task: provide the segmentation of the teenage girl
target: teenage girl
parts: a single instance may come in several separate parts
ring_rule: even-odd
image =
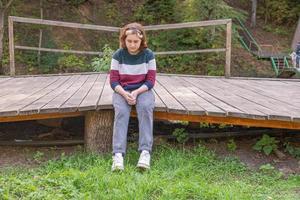
[[[153,139],[153,113],[155,98],[152,89],[155,83],[156,73],[156,61],[153,53],[147,46],[145,31],[141,24],[137,23],[129,23],[121,29],[119,40],[120,42],[120,47],[113,55],[111,63],[110,78],[110,82],[111,86],[114,91],[113,96],[113,104],[115,112],[113,134],[113,158],[112,171],[119,170],[124,170],[124,156],[126,152],[128,124],[132,105],[135,105],[139,123],[139,145],[138,149],[141,153],[137,165],[137,167],[144,169],[150,169],[150,154],[152,149]]]

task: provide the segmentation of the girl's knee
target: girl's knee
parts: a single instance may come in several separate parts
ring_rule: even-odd
[[[116,117],[117,116],[121,116],[119,117],[125,116],[129,116],[130,114],[130,110],[127,108],[123,106],[124,107],[120,106],[115,106],[117,107],[114,107]]]
[[[150,102],[152,103],[146,102],[139,102],[137,105],[137,110],[148,112],[153,112],[154,107],[154,103]]]

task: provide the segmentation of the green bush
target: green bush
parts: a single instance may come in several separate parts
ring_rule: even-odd
[[[172,135],[176,137],[176,139],[179,143],[183,143],[183,144],[187,141],[189,137],[188,138],[188,133],[186,132],[184,128],[177,128],[173,131]]]
[[[67,55],[59,58],[58,61],[59,68],[61,72],[81,72],[86,70],[85,58],[84,57],[80,57],[72,54],[73,55]]]
[[[273,137],[269,137],[271,136],[264,134],[262,138],[257,142],[256,143],[253,147],[253,149],[260,151],[262,151],[267,155],[268,155],[278,148],[277,143],[279,143],[280,142]]]
[[[227,149],[232,152],[234,152],[236,150],[237,146],[234,140],[235,139],[230,139],[227,144]]]
[[[92,67],[94,71],[105,71],[105,72],[109,71],[110,67],[110,65],[112,57],[114,51],[107,45],[105,45],[103,49],[103,53],[101,57],[97,57],[92,59],[91,67]]]

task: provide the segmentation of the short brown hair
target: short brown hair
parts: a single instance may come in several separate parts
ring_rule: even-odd
[[[131,30],[132,30],[133,33],[135,33],[139,36],[141,35],[141,37],[138,37],[141,39],[141,44],[139,50],[141,50],[147,48],[147,41],[145,31],[142,25],[138,23],[134,22],[126,25],[121,29],[120,34],[119,40],[120,42],[120,48],[127,48],[126,45],[125,40],[127,36],[126,31]]]

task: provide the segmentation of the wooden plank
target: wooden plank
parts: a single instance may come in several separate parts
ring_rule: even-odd
[[[165,76],[161,76],[157,78],[157,79],[167,91],[171,94],[185,107],[189,114],[206,115],[206,113],[205,109],[197,104],[197,101],[199,101],[199,96],[198,96],[187,88],[177,83],[175,79],[173,77]]]
[[[73,23],[67,22],[58,21],[50,20],[39,19],[29,18],[22,17],[10,16],[10,20],[11,19],[16,22],[21,22],[26,23],[37,24],[46,25],[57,26],[73,28],[77,28],[94,30],[107,31],[115,32],[119,32],[120,28],[117,27],[103,26],[88,24]]]
[[[245,88],[250,91],[267,98],[271,101],[271,100],[274,101],[274,106],[279,105],[289,110],[295,110],[293,111],[299,110],[300,106],[300,93],[298,88],[296,87],[293,89],[278,85],[278,83],[272,83],[272,85],[266,86],[263,85],[267,83],[260,85],[255,81],[238,81],[232,80],[231,83],[239,87]]]
[[[250,101],[258,106],[259,106],[260,111],[268,115],[268,119],[277,119],[289,121],[291,120],[291,116],[283,113],[274,109],[274,107],[272,107],[269,105],[268,104],[268,99],[259,100],[263,97],[259,96],[253,96],[256,95],[252,93],[245,89],[240,89],[242,88],[232,86],[231,84],[227,84],[227,86],[225,86],[227,81],[227,79],[222,80],[224,81],[219,82],[217,82],[221,80],[216,80],[218,87],[225,90],[231,90],[233,94],[234,94],[240,97],[249,101]]]
[[[3,84],[3,82],[5,82],[12,79],[13,78],[0,78],[0,84]],[[0,86],[1,86],[2,85],[0,85]]]
[[[278,100],[284,102],[290,106],[295,107],[295,109],[299,108],[300,106],[300,95],[299,88],[294,86],[291,86],[280,84],[281,82],[274,83],[270,84],[266,84],[269,82],[266,82],[263,84],[260,83],[260,81],[251,81],[251,87],[255,88],[257,90],[262,90],[264,91],[262,94]]]
[[[158,52],[154,52],[155,55],[169,55],[186,54],[202,53],[217,52],[224,52],[227,50],[224,48],[216,48],[214,49],[204,49],[194,50],[178,51],[172,51]]]
[[[294,86],[299,88],[300,86],[300,80],[299,82],[291,81],[279,81],[281,82],[289,85],[290,86]]]
[[[108,76],[110,75],[107,75],[107,76],[102,93],[98,103],[97,104],[97,108],[96,108],[97,110],[104,109],[112,109],[113,107],[112,103],[112,99],[113,91],[110,85],[110,80]]]
[[[60,111],[67,112],[72,112],[77,111],[80,104],[91,89],[96,80],[98,76],[97,74],[93,75],[88,75],[87,81],[82,85],[80,89],[75,92],[64,104],[60,106]]]
[[[203,94],[204,92],[187,82],[181,77],[172,77],[176,83],[190,90],[195,94],[193,100],[194,101],[201,107],[205,110],[206,115],[219,116],[226,116],[227,112],[226,111],[221,109],[205,99],[197,92],[199,92]],[[187,99],[188,102],[191,99]]]
[[[285,83],[282,84],[281,80],[277,82],[269,81],[262,82],[258,81],[244,81],[236,82],[234,81],[233,83],[240,87],[243,87],[256,93],[269,98],[273,99],[277,101],[281,101],[283,103],[287,104],[286,106],[290,107],[293,109],[299,109],[300,105],[299,103],[300,101],[300,94],[299,87],[295,86],[291,86]]]
[[[48,77],[38,78],[38,77],[33,79],[31,78],[27,78],[27,81],[25,85],[17,90],[15,90],[8,95],[5,96],[0,98],[0,110],[20,101],[20,102],[24,99],[32,95],[46,87],[51,84],[57,80],[57,77]]]
[[[9,94],[11,94],[15,93],[26,85],[30,80],[25,78],[13,78],[5,82],[0,85],[1,88],[0,93],[0,97],[3,97]]]
[[[242,111],[230,105],[225,103],[217,98],[216,98],[208,93],[196,87],[194,84],[198,84],[194,82],[193,79],[192,79],[185,77],[179,77],[182,79],[186,81],[189,85],[188,87],[198,95],[215,106],[221,109],[225,114],[226,115],[228,115],[228,113],[241,114],[247,114]],[[210,115],[209,113],[208,115]]]
[[[223,19],[219,20],[212,20],[204,21],[190,22],[180,23],[170,24],[156,25],[152,25],[144,26],[144,28],[146,31],[151,30],[163,30],[172,29],[189,28],[196,27],[209,26],[224,25],[231,21],[231,19]]]
[[[97,106],[97,102],[98,102],[102,93],[107,76],[107,74],[99,74],[98,78],[97,79],[91,89],[87,95],[81,103],[79,107],[79,111],[82,111],[95,110]]]
[[[154,89],[154,90],[157,95],[162,101],[166,106],[166,108],[167,112],[178,113],[187,113],[186,108],[175,98],[163,87],[159,81],[156,81],[156,83]],[[157,80],[159,77],[158,75]]]
[[[167,107],[160,98],[154,89],[155,87],[154,85],[154,88],[152,90],[155,96],[155,105],[154,110],[157,111],[167,111]]]
[[[269,111],[266,110],[269,119],[292,120],[291,115],[287,114],[290,112],[288,112],[289,110],[284,108],[282,105],[274,109],[274,105],[278,104],[279,103],[280,104],[281,102],[276,101],[273,99],[267,98],[254,92],[250,91],[245,88],[241,88],[235,85],[230,83],[232,81],[222,80],[215,80],[214,82],[221,88],[225,90],[230,90],[236,95],[246,99],[257,104],[269,109]]]
[[[40,109],[40,113],[60,112],[60,106],[66,102],[76,91],[80,89],[80,88],[88,78],[88,75],[80,75],[76,81],[66,90],[53,99]]]
[[[242,111],[244,113],[232,113],[228,111],[228,116],[231,116],[244,118],[265,119],[267,118],[267,115],[260,110],[264,108],[262,108],[251,102],[242,98],[232,94],[230,90],[225,91],[217,87],[212,83],[206,81],[210,80],[214,80],[212,79],[207,79],[203,78],[199,79],[195,78],[191,78],[192,81],[193,79],[193,84],[200,89],[213,96],[223,102],[230,105],[230,106]]]
[[[300,123],[298,122],[285,121],[273,120],[268,120],[250,119],[248,118],[230,117],[205,116],[193,115],[179,114],[175,113],[161,112],[154,112],[154,119],[169,120],[176,120],[194,122],[205,122],[209,123],[226,124],[239,125],[257,127],[278,128],[291,129],[300,130]]]
[[[30,88],[26,87],[29,85],[31,87],[36,87],[34,86],[40,87],[39,81],[43,83],[46,81],[51,79],[52,78],[41,77],[37,77],[37,79],[34,79],[30,77],[15,77],[9,81],[0,85],[3,87],[6,87],[0,90],[0,96],[3,97],[7,95],[22,94],[26,94],[26,91],[31,91]]]
[[[81,112],[74,112],[72,113],[52,113],[40,114],[26,115],[8,116],[0,116],[0,122],[9,122],[26,121],[32,120],[47,119],[61,118],[74,117],[82,116],[85,114]]]
[[[75,75],[71,76],[67,76],[68,78],[66,82],[65,82],[57,88],[41,98],[27,106],[21,109],[19,112],[20,115],[30,115],[39,113],[41,108],[44,106],[59,95],[66,91],[74,82],[78,80],[79,75]]]
[[[19,114],[19,110],[23,108],[47,94],[54,90],[55,89],[66,81],[68,77],[59,77],[55,78],[52,78],[52,82],[34,93],[31,95],[21,100],[9,105],[4,108],[0,109],[0,113],[3,115],[8,116],[12,116],[17,115]]]
[[[66,53],[77,54],[95,55],[97,55],[101,56],[103,53],[104,52],[87,51],[70,50],[56,49],[48,48],[34,47],[24,46],[20,46],[16,45],[15,47],[16,49],[29,50],[39,51],[48,52]]]

